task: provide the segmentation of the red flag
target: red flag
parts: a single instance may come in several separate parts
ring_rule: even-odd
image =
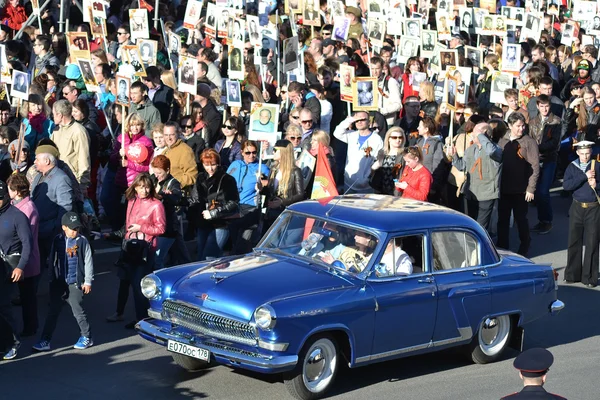
[[[319,146],[315,170],[315,176],[311,196],[312,199],[321,199],[326,200],[325,205],[334,196],[339,195],[336,186],[325,150],[325,146],[321,144]]]
[[[154,7],[148,3],[144,0],[139,0],[139,4],[140,8],[144,8],[151,12],[152,10],[153,12]]]

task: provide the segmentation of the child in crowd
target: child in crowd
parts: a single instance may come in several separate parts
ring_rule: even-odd
[[[69,304],[80,328],[81,336],[74,346],[75,349],[83,350],[93,345],[89,323],[83,305],[84,295],[90,294],[93,277],[93,266],[92,251],[89,243],[85,237],[79,233],[82,224],[79,215],[74,212],[66,212],[61,220],[63,232],[54,238],[49,258],[50,280],[50,306],[40,341],[32,347],[37,351],[50,351],[50,343],[60,312],[65,301]]]

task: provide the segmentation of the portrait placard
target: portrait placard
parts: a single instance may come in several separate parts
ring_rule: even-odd
[[[140,51],[141,60],[145,66],[155,66],[157,60],[158,42],[154,40],[146,39],[139,39],[138,43]]]
[[[86,32],[67,32],[67,36],[69,44],[69,52],[70,62],[75,63],[78,58],[86,59],[90,59],[90,53],[88,37]]]
[[[423,30],[421,36],[421,55],[422,57],[431,59],[434,56],[435,46],[438,41],[437,38],[437,31],[431,30]]]
[[[200,19],[202,9],[203,5],[203,0],[188,0],[187,4],[184,18],[183,23],[184,28],[189,29],[195,29]]]
[[[227,104],[231,107],[241,107],[241,95],[240,82],[236,80],[227,80],[226,83]]]
[[[353,90],[352,83],[355,77],[355,69],[353,66],[346,64],[340,64],[340,97],[342,101],[349,102],[353,102]]]
[[[296,36],[283,40],[283,71],[287,72],[292,70],[298,68],[298,51],[299,44],[297,35]]]
[[[353,82],[353,109],[356,111],[377,111],[379,107],[379,98],[378,81],[376,77],[358,77]]]
[[[119,75],[116,75],[117,94],[115,102],[120,105],[125,106],[129,106],[129,95],[131,80],[127,77]]]
[[[243,50],[237,47],[229,47],[228,65],[229,69],[228,74],[231,79],[235,79],[244,80],[244,69],[243,54]]]
[[[12,69],[12,84],[10,96],[18,98],[27,101],[29,97],[29,76],[27,73]]]
[[[513,87],[513,80],[514,76],[510,73],[498,72],[497,70],[492,76],[492,82],[490,96],[490,103],[499,103],[505,105],[507,105],[504,94],[505,90]]]
[[[134,68],[134,72],[135,76],[141,77],[146,76],[145,68],[140,55],[139,49],[137,45],[129,45],[127,46],[122,46],[122,54],[124,54],[123,61],[130,65]]]
[[[181,56],[180,61],[178,72],[178,79],[179,83],[178,88],[179,91],[189,93],[196,96],[197,90],[197,65],[198,61],[195,57]]]
[[[251,106],[250,125],[249,130],[251,134],[258,134],[258,136],[265,134],[273,134],[277,133],[278,121],[279,118],[278,105],[274,104],[252,102]],[[252,135],[248,137],[252,140]]]
[[[131,40],[134,41],[138,39],[149,39],[149,34],[148,13],[146,9],[129,9],[130,28]]]
[[[368,22],[368,37],[371,42],[372,46],[383,47],[383,40],[385,37],[385,22],[378,20],[370,19]]]

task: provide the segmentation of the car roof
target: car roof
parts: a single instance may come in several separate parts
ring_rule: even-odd
[[[396,232],[404,230],[425,229],[454,226],[468,228],[482,234],[482,229],[475,221],[464,214],[445,207],[430,203],[386,195],[368,194],[353,194],[317,200],[308,200],[290,205],[289,210],[313,215],[320,218],[372,229],[383,232]]]

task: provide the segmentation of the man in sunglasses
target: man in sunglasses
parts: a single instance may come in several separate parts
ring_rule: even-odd
[[[109,46],[109,51],[107,55],[108,62],[120,63],[122,57],[121,50],[123,46],[133,45],[133,43],[130,39],[130,34],[129,25],[123,23],[117,30],[117,42],[111,42]]]
[[[371,172],[371,168],[379,152],[383,147],[383,141],[380,136],[369,129],[369,114],[365,111],[360,111],[347,118],[338,125],[334,131],[333,135],[339,140],[347,144],[347,154],[344,172],[344,193],[373,193],[373,189],[369,186],[369,179]]]

